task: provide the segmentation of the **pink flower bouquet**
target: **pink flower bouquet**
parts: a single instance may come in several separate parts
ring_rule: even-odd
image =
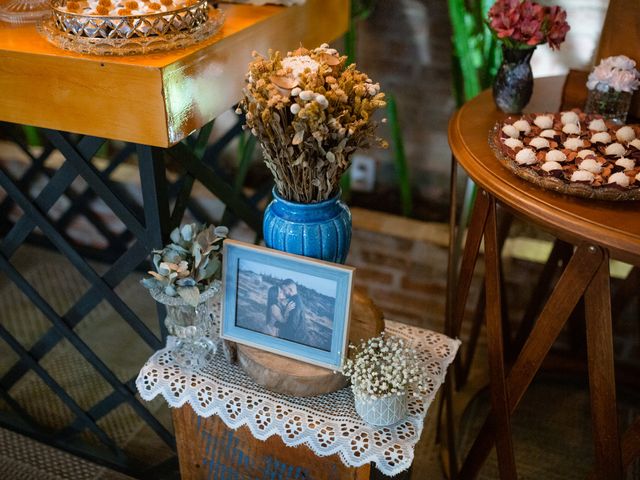
[[[618,124],[624,124],[631,104],[633,92],[640,87],[640,73],[636,68],[636,61],[622,55],[602,59],[589,75],[586,85],[589,91],[585,109],[586,113],[598,113]]]

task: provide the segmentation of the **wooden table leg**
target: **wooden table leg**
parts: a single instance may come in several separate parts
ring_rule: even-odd
[[[511,415],[515,410],[550,349],[577,303],[584,293],[602,262],[602,250],[590,251],[587,245],[581,245],[576,250],[565,270],[562,274],[543,309],[514,365],[509,373],[506,385],[509,402],[509,411]],[[475,478],[494,444],[495,432],[494,415],[491,411],[465,460],[460,473],[460,478]]]
[[[627,468],[640,454],[640,417],[627,430],[623,435],[622,444],[622,452],[623,468]]]
[[[456,337],[460,335],[461,327],[468,295],[473,276],[474,268],[476,263],[489,209],[489,204],[488,197],[484,195],[477,195],[474,206],[473,212],[468,230],[456,288],[455,303],[452,314],[452,327],[451,336]],[[460,351],[454,363],[455,367],[456,378],[461,378],[462,370],[461,357],[464,352]]]
[[[445,311],[445,334],[453,337],[453,318],[459,250],[457,220],[457,159],[452,155],[451,160],[449,201],[449,239],[447,273],[447,283]],[[447,433],[446,444],[448,456],[448,468],[450,480],[456,480],[458,466],[452,404],[453,398],[454,367],[451,366],[444,385],[442,398],[439,405],[438,416],[437,441],[442,440],[441,431],[443,413],[445,413],[446,435]]]
[[[464,348],[464,355],[460,355],[460,368],[459,373],[456,377],[456,387],[459,391],[466,385],[470,372],[485,316],[485,299],[486,295],[485,282],[484,279],[471,322],[471,329],[461,348]],[[508,299],[505,298],[504,277],[502,274],[503,269],[501,253],[508,236],[513,219],[513,217],[508,211],[501,211],[501,215],[497,215],[497,237],[500,267],[500,273],[502,305],[502,314],[503,336],[507,354],[508,354],[511,343],[510,324],[507,309]]]
[[[498,243],[496,211],[496,204],[494,199],[490,198],[484,238],[485,242],[485,285],[486,297],[485,308],[490,375],[491,401],[494,420],[494,426],[500,478],[504,480],[517,478],[516,468],[513,447],[508,392],[506,386],[506,376],[504,360],[504,353],[502,316],[500,251]],[[486,196],[487,192],[481,191],[482,196]]]
[[[595,469],[597,478],[614,480],[622,478],[622,462],[617,418],[613,345],[611,313],[609,262],[607,252],[602,252],[603,259],[599,268],[586,290],[585,299],[585,310],[591,410],[595,448]],[[592,246],[588,249],[596,250],[600,248]]]
[[[619,320],[621,315],[633,297],[638,297],[638,284],[640,284],[640,267],[634,266],[627,276],[622,282],[618,289],[615,292],[612,299],[612,316],[614,327]]]
[[[522,348],[532,329],[536,318],[540,311],[542,304],[542,300],[547,298],[551,290],[551,282],[560,266],[565,267],[571,257],[573,246],[556,238],[551,252],[538,278],[536,285],[533,290],[528,304],[517,331],[513,344],[513,354],[517,355]]]
[[[445,307],[445,334],[451,336],[453,333],[452,329],[453,327],[452,318],[453,316],[454,294],[456,290],[456,281],[458,261],[457,236],[457,190],[456,186],[457,182],[457,160],[452,155],[451,162],[450,181],[449,204],[449,239],[448,252],[447,275],[447,295]]]

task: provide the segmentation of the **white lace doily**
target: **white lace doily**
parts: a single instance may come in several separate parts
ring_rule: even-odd
[[[413,460],[415,445],[420,438],[426,413],[445,377],[447,368],[454,359],[460,342],[431,331],[386,320],[386,332],[412,341],[428,374],[428,392],[425,396],[409,398],[409,416],[404,421],[389,427],[375,427],[365,424],[356,413],[351,388],[324,395],[304,398],[286,396],[269,391],[253,382],[239,366],[227,362],[220,349],[211,363],[199,371],[184,371],[173,362],[171,354],[172,338],[168,341],[168,347],[155,353],[142,368],[136,381],[137,388],[142,398],[149,401],[161,394],[172,408],[189,403],[197,414],[203,417],[218,415],[229,428],[235,429],[245,424],[256,438],[263,440],[277,434],[289,447],[305,444],[319,456],[338,454],[346,465],[356,467],[372,462],[385,475],[395,475],[409,467]]]

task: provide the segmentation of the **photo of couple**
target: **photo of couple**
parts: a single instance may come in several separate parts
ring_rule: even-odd
[[[240,260],[238,274],[238,292],[236,308],[236,325],[277,338],[327,351],[331,351],[331,342],[333,330],[333,320],[336,296],[336,282],[247,260]]]
[[[298,289],[296,283],[291,279],[286,279],[280,283],[269,288],[267,296],[266,319],[265,333],[269,334],[276,337],[308,345],[310,340],[307,338],[305,314],[305,306],[301,297],[298,293]]]

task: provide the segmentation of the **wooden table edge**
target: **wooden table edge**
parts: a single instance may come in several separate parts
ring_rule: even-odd
[[[553,214],[554,206],[538,196],[534,196],[523,189],[532,185],[514,175],[512,183],[507,184],[490,169],[480,162],[475,161],[476,156],[462,140],[462,128],[460,124],[461,117],[472,100],[454,112],[448,123],[448,139],[450,148],[456,160],[474,182],[494,196],[501,204],[520,216],[524,215],[529,220],[547,230],[551,230],[561,238],[574,241],[582,239],[607,248],[611,253],[611,257],[634,264],[639,263],[639,242],[618,229],[610,229],[611,237],[606,241],[600,236],[584,227],[585,222],[597,228],[598,224],[589,220],[569,212],[562,212],[562,222]],[[495,183],[489,186],[487,180],[475,171],[465,166],[465,159],[474,159],[475,166],[481,168],[482,172],[496,179]],[[542,191],[543,195],[565,195],[549,191]],[[493,155],[488,146],[489,129],[487,131],[487,148],[488,154]],[[522,200],[531,200],[527,204]],[[487,94],[487,90],[481,94]]]

